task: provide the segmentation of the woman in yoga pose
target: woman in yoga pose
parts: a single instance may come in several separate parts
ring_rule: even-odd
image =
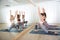
[[[23,25],[23,21],[22,23],[20,17],[21,17],[20,10],[18,15],[18,11],[16,12],[17,16],[17,24],[18,30],[20,26],[24,26]],[[23,28],[24,27],[22,27],[22,28]]]
[[[43,10],[42,8],[43,12],[41,14],[40,9],[38,6],[39,18],[40,16],[39,28],[40,26],[43,30],[44,31],[47,33],[52,34],[57,34],[57,32],[48,31],[49,26],[47,22],[46,21],[46,15],[44,7]],[[35,31],[39,31],[37,29],[37,24],[35,27]]]
[[[22,21],[25,25],[26,27],[27,25],[27,21],[25,21],[25,16],[25,12],[23,12],[24,14],[22,14]]]
[[[16,27],[15,25],[15,21],[16,13],[14,17],[11,13],[11,9],[10,11],[10,17],[11,27],[8,29],[11,30],[11,29]]]
[[[22,15],[22,22],[25,22],[25,12],[23,12]],[[23,15],[23,13],[24,13],[24,14]]]

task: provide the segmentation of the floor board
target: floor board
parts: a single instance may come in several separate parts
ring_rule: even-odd
[[[29,33],[33,28],[32,29],[28,31],[25,35],[17,39],[18,40],[60,40],[60,36],[49,35],[37,34],[31,34]],[[58,25],[58,24],[57,23],[57,25]],[[59,23],[59,25],[60,25],[60,24]]]

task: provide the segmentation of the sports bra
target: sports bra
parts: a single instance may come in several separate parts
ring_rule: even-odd
[[[17,21],[22,21],[19,19],[17,19]]]

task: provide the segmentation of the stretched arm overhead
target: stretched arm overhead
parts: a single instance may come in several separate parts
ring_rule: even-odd
[[[22,14],[22,19],[26,18],[25,17],[25,11],[23,11]]]
[[[25,15],[25,10],[23,13],[24,17]]]
[[[40,14],[40,7],[38,7],[38,11]]]
[[[39,5],[38,8],[38,13],[40,17],[40,11],[41,13]]]
[[[11,9],[10,11],[10,22],[11,20]]]
[[[10,11],[10,17],[11,15],[11,9]]]
[[[19,10],[19,15],[21,15],[21,12]]]
[[[18,11],[16,11],[15,13],[14,20],[15,18],[18,13]]]
[[[15,13],[14,20],[17,14],[17,10]]]
[[[42,7],[42,12],[45,13],[45,9],[43,8]]]

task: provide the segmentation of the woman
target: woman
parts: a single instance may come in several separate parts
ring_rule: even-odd
[[[44,31],[47,33],[52,34],[57,34],[57,32],[48,31],[47,29],[49,26],[45,24],[47,24],[46,21],[46,14],[44,8],[42,9],[43,11],[44,12],[40,13],[40,8],[38,6],[38,10],[40,19],[39,22],[40,20],[39,25],[43,30]],[[38,31],[37,28],[37,24],[35,28],[36,30],[34,31]]]
[[[25,11],[23,15],[22,13],[22,19],[23,25],[24,23],[26,27],[27,25],[27,21],[25,21]]]
[[[11,27],[8,29],[11,30],[11,29],[16,27],[15,25],[15,21],[16,13],[14,17],[11,13],[11,9],[10,11],[10,17]]]
[[[17,16],[17,26],[20,31],[19,27],[21,26],[23,26],[23,22],[21,22],[21,18],[20,20],[21,16],[20,11],[18,15],[18,11],[16,12]],[[22,27],[22,28],[23,28],[24,27]]]

